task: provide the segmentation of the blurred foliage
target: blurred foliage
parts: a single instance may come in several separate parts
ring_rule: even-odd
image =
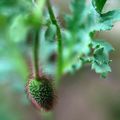
[[[40,60],[40,64],[44,74],[56,75],[56,63],[57,49],[56,26],[52,24],[51,20],[48,17],[48,12],[44,12],[43,9],[45,0],[38,0],[38,4],[34,3],[34,0],[0,0],[0,84],[10,82],[12,87],[15,91],[16,89],[24,94],[24,85],[26,82],[28,75],[28,66],[25,61],[27,61],[25,56],[26,54],[31,57],[31,51],[29,51],[29,45],[25,43],[27,40],[31,42],[31,50],[33,46],[33,40],[27,39],[31,30],[34,31],[35,26],[43,25],[40,29],[40,56],[39,54]],[[89,63],[91,67],[95,72],[100,74],[105,78],[109,72],[111,72],[110,64],[111,60],[109,60],[109,52],[114,50],[110,44],[101,40],[96,40],[94,37],[95,33],[99,31],[111,30],[113,26],[116,21],[120,20],[120,10],[116,10],[110,11],[106,13],[103,13],[102,10],[107,0],[100,0],[100,2],[97,0],[91,0],[91,4],[87,5],[85,0],[73,0],[70,6],[70,13],[64,16],[64,26],[61,26],[63,45],[63,74],[70,72],[74,72],[80,69],[84,64]],[[8,118],[4,118],[3,114],[6,112],[1,112],[1,109],[6,109],[1,106],[0,109],[0,117],[4,120],[10,120],[11,116]],[[32,37],[34,39],[34,32],[31,33]]]
[[[92,3],[90,5],[86,5],[86,0],[79,1],[77,0],[73,0],[71,4],[70,9],[71,13],[65,16],[65,27],[61,28],[63,39],[63,60],[64,62],[63,67],[64,73],[69,72],[73,72],[81,68],[87,58],[92,67],[97,73],[103,74],[101,75],[106,76],[111,70],[109,66],[110,61],[109,58],[109,52],[114,49],[109,45],[102,42],[94,42],[94,35],[96,31],[101,31],[108,30],[112,28],[114,22],[120,20],[120,10],[115,10],[105,13],[101,13],[106,0],[101,0],[101,3],[98,4],[97,0],[92,0]],[[40,24],[38,21],[43,19],[45,21],[41,23],[46,24],[42,29],[41,27],[40,36],[41,41],[40,46],[41,46],[40,51],[40,61],[42,69],[48,74],[55,74],[56,68],[56,62],[50,62],[50,57],[57,55],[57,46],[56,37],[56,26],[52,24],[46,14],[48,12],[45,12],[45,16],[39,17],[38,13],[41,15],[42,11],[38,12],[38,6],[42,9],[41,3],[43,5],[44,1],[39,2],[35,3],[30,0],[25,1],[25,0],[20,1],[18,0],[15,1],[11,0],[7,1],[3,0],[0,3],[0,31],[1,49],[0,47],[1,61],[1,72],[3,72],[3,67],[5,70],[10,69],[17,68],[24,78],[27,74],[27,67],[22,56],[23,44],[24,44],[28,34],[31,29],[34,31],[34,27]],[[23,46],[25,50],[28,46]],[[105,50],[109,48],[111,50]],[[3,63],[5,66],[2,67]],[[34,33],[31,34],[34,35]]]
[[[100,14],[107,0],[92,0],[93,5]]]
[[[64,62],[65,71],[75,71],[75,69],[77,70],[82,67],[82,64],[86,62],[84,61],[89,61],[87,62],[91,63],[92,69],[95,69],[96,72],[101,74],[104,78],[108,73],[109,72],[111,72],[111,69],[109,65],[110,62],[109,57],[109,51],[110,53],[112,49],[113,50],[112,46],[108,44],[109,43],[103,44],[106,42],[102,41],[98,42],[94,42],[94,38],[93,35],[94,35],[96,31],[102,31],[109,30],[113,27],[113,23],[116,21],[120,20],[120,12],[119,10],[115,10],[105,13],[102,14],[102,9],[105,3],[105,0],[101,1],[101,5],[100,2],[98,6],[98,4],[97,1],[98,0],[94,0],[92,1],[93,5],[92,4],[87,6],[85,2],[85,0],[82,0],[82,2],[77,0],[74,0],[71,5],[71,13],[70,15],[66,15],[65,19],[67,27],[63,30],[63,38],[65,46],[64,51],[64,58],[65,64]],[[99,12],[97,11],[95,10],[99,10]],[[95,4],[93,3],[97,3],[97,4]],[[96,47],[93,46],[95,45]],[[108,50],[105,49],[110,49]]]

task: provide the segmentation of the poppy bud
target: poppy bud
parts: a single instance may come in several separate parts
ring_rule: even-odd
[[[42,77],[40,77],[36,79],[30,79],[27,84],[26,89],[28,96],[32,102],[38,109],[42,108],[47,111],[51,110],[52,109],[53,109],[56,99],[55,89],[52,83],[52,80],[47,79],[49,78]]]

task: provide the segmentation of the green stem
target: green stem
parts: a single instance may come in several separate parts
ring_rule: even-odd
[[[47,5],[49,13],[52,23],[56,26],[57,30],[58,46],[58,64],[57,75],[57,79],[59,79],[62,74],[62,70],[63,66],[61,65],[63,65],[63,61],[62,54],[63,53],[62,48],[62,36],[60,28],[58,23],[56,19],[51,5],[50,0],[47,0]]]
[[[38,78],[39,76],[39,28],[36,28],[35,33],[34,47],[34,58],[35,72],[35,77]]]
[[[41,112],[42,120],[55,120],[54,113],[53,111],[48,112],[42,111]]]

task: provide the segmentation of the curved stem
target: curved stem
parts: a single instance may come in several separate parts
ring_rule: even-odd
[[[35,33],[34,47],[34,58],[35,72],[35,77],[38,78],[39,76],[39,28],[36,28]]]
[[[62,37],[60,28],[58,23],[56,19],[51,5],[50,0],[47,0],[47,5],[49,13],[52,23],[56,26],[57,30],[58,46],[58,64],[57,75],[57,79],[59,79],[62,74],[62,70],[63,66],[62,67],[63,64],[62,51],[63,53],[62,48]]]

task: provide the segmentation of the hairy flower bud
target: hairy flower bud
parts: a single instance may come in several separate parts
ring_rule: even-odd
[[[52,80],[50,80],[44,77],[41,77],[37,79],[30,79],[27,84],[26,89],[28,96],[32,102],[38,109],[42,108],[47,111],[51,110],[51,108],[52,110],[56,101],[56,96],[54,87],[52,83]]]

